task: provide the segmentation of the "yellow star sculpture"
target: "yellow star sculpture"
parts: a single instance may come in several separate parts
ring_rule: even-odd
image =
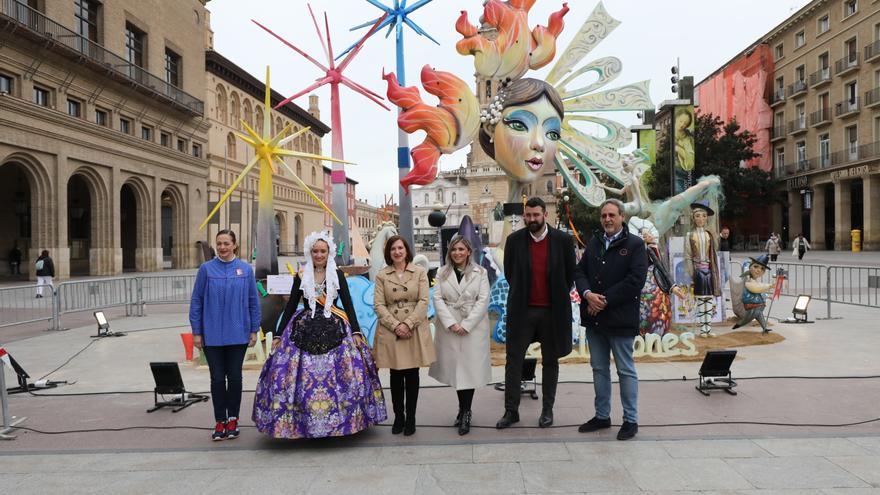
[[[347,164],[353,163],[325,156],[284,149],[284,145],[304,133],[309,131],[311,127],[306,127],[295,133],[284,137],[290,130],[290,124],[273,137],[271,135],[271,104],[270,71],[267,66],[266,75],[263,127],[263,136],[258,135],[243,119],[241,123],[247,132],[248,136],[238,133],[234,133],[254,149],[255,155],[230,186],[200,226],[200,231],[206,225],[254,167],[259,163],[260,169],[258,192],[258,200],[260,209],[271,204],[273,194],[272,179],[272,174],[277,172],[278,163],[289,171],[295,180],[317,204],[330,214],[337,223],[342,223],[329,207],[322,201],[282,159],[281,156],[290,156],[321,161],[325,160]]]

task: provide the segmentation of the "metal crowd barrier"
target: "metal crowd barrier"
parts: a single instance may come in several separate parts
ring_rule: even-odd
[[[85,311],[93,311],[111,308],[125,307],[125,316],[145,316],[145,305],[156,304],[189,304],[195,280],[195,274],[188,275],[167,275],[94,279],[57,283],[54,288],[43,286],[43,298],[36,298],[37,285],[0,288],[0,328],[15,325],[44,321],[48,321],[50,330],[62,330],[61,316],[68,314]]]
[[[826,318],[832,318],[831,305],[835,303],[880,308],[880,267],[832,265],[823,265],[782,262],[770,262],[771,270],[765,273],[764,281],[768,283],[775,278],[777,269],[786,270],[787,277],[782,289],[782,295],[790,296],[807,295],[816,300],[824,301],[826,306]],[[733,264],[742,264],[746,260],[735,260]]]
[[[36,298],[38,286],[34,285],[23,286],[0,288],[0,328],[14,325],[44,321],[51,321],[54,317],[54,304],[53,289],[48,286],[43,286],[43,298]]]
[[[84,311],[92,311],[114,307],[124,307],[126,316],[144,316],[146,304],[189,304],[196,274],[108,278],[63,282],[56,285],[53,290],[43,285],[44,298],[36,298],[37,285],[0,288],[0,328],[21,324],[48,321],[50,330],[61,330],[61,315]],[[794,297],[804,294],[826,302],[826,318],[831,318],[831,303],[837,303],[880,308],[880,267],[834,266],[781,262],[770,262],[771,270],[766,272],[764,281],[769,283],[775,276],[776,270],[781,268],[788,273],[781,294]],[[746,260],[732,260],[731,276],[739,276],[737,265],[742,267]]]

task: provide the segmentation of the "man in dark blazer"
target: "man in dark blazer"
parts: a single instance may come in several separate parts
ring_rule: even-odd
[[[638,380],[633,357],[633,338],[639,334],[640,309],[639,305],[640,293],[645,283],[648,267],[645,243],[639,236],[630,235],[623,216],[624,206],[618,199],[608,199],[599,206],[602,230],[598,230],[588,242],[585,252],[577,266],[575,277],[578,292],[582,295],[581,310],[581,322],[586,328],[586,335],[589,347],[595,394],[595,416],[579,427],[579,432],[590,432],[611,427],[610,411],[611,395],[610,356],[613,353],[619,379],[622,405],[624,410],[624,422],[617,436],[618,440],[626,440],[634,437],[638,430],[637,410]]]
[[[526,227],[507,236],[504,254],[504,274],[510,286],[507,302],[505,386],[505,413],[495,426],[499,429],[506,428],[519,421],[518,409],[521,395],[522,366],[528,346],[537,340],[541,344],[543,405],[538,423],[540,427],[547,427],[553,424],[553,413],[559,370],[558,359],[570,353],[572,348],[570,291],[573,285],[575,258],[572,238],[567,234],[546,224],[546,205],[539,197],[533,197],[526,202],[523,217]]]

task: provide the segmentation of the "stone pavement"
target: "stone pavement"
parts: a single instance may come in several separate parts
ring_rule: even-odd
[[[167,411],[145,414],[152,400],[149,361],[185,361],[179,333],[188,331],[183,310],[110,320],[113,330],[130,332],[126,337],[97,340],[48,378],[72,383],[39,393],[40,397],[17,395],[10,397],[11,414],[29,417],[22,426],[45,432],[124,429],[51,435],[20,429],[14,441],[0,443],[0,485],[3,493],[154,493],[184,490],[188,493],[350,493],[663,493],[682,492],[751,493],[880,494],[880,421],[834,427],[819,425],[856,423],[877,418],[880,387],[876,324],[880,310],[836,305],[833,313],[847,316],[838,320],[821,320],[809,325],[773,325],[787,339],[778,345],[743,347],[732,369],[739,380],[738,397],[717,393],[707,399],[693,389],[699,362],[639,363],[641,430],[636,440],[623,443],[613,439],[617,428],[590,435],[578,434],[575,426],[592,416],[591,370],[585,365],[562,365],[554,429],[536,428],[540,402],[523,398],[520,427],[498,432],[492,427],[504,408],[502,394],[487,386],[476,392],[473,431],[460,438],[451,427],[456,407],[454,391],[436,386],[423,370],[417,434],[408,438],[392,435],[385,424],[348,438],[307,441],[275,441],[258,435],[249,419],[253,392],[244,393],[242,438],[232,441],[210,443],[211,407],[203,402],[175,414]],[[45,332],[4,345],[36,379],[51,372],[90,343],[93,325],[62,332]],[[182,363],[181,372],[189,390],[208,390],[208,372]],[[259,372],[245,371],[245,388],[252,391]],[[773,315],[781,317],[793,301],[783,297]],[[621,413],[615,390],[613,418],[618,424]],[[127,392],[110,394],[45,397],[41,395],[94,393]],[[803,426],[775,426],[756,422],[798,424]],[[499,381],[504,370],[495,367],[493,377]],[[822,379],[774,378],[798,375]]]

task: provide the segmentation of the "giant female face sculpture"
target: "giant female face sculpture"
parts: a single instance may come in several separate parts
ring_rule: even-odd
[[[483,113],[483,122],[479,137],[483,150],[498,163],[511,179],[521,183],[535,180],[541,172],[545,164],[552,163],[557,152],[561,131],[563,112],[563,105],[556,90],[544,81],[528,78],[514,81],[504,88]]]

